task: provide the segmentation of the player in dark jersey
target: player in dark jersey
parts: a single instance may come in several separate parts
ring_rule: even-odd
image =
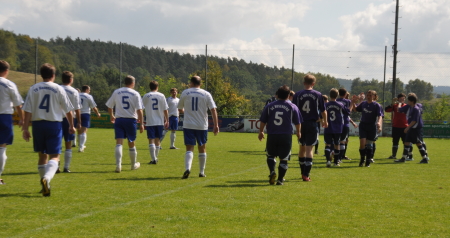
[[[405,129],[408,125],[406,115],[403,113],[398,112],[398,108],[405,107],[403,106],[408,106],[405,102],[406,95],[402,93],[401,93],[396,96],[398,97],[393,99],[392,104],[388,106],[385,108],[385,112],[392,112],[392,144],[393,142],[392,151],[392,155],[388,158],[391,159],[396,159],[396,156],[400,139],[401,139],[403,144],[405,141],[405,135],[404,131]]]
[[[301,131],[302,136],[299,141],[300,146],[300,150],[298,155],[302,177],[303,181],[312,181],[309,177],[313,162],[313,146],[316,144],[318,136],[318,130],[316,123],[319,119],[319,113],[322,114],[323,121],[322,122],[322,127],[328,127],[327,116],[325,109],[325,107],[321,93],[312,89],[316,82],[316,78],[312,75],[309,74],[305,76],[303,81],[304,89],[298,92],[294,95],[293,102],[299,108],[303,121]]]
[[[275,173],[276,157],[280,157],[280,163],[278,169],[278,178],[276,184],[279,185],[283,185],[284,177],[288,168],[288,161],[291,155],[292,141],[292,124],[294,124],[296,129],[296,134],[299,140],[301,138],[300,129],[300,123],[302,123],[302,119],[296,106],[287,100],[290,92],[289,88],[285,85],[278,89],[277,94],[279,100],[268,104],[263,111],[260,118],[260,129],[258,137],[260,141],[264,138],[264,129],[267,125],[267,141],[266,145],[267,151],[267,163],[269,170],[269,184],[274,185],[277,174]]]
[[[340,138],[340,158],[341,160],[346,158],[346,153],[349,134],[350,129],[350,122],[351,120],[349,115],[345,117],[344,118],[344,124]],[[342,88],[338,90],[339,94],[339,97],[335,100],[341,103],[346,107],[348,108],[352,108],[353,107],[353,103],[349,99],[345,99],[348,94],[347,90],[344,88]]]
[[[413,143],[416,144],[422,157],[420,163],[424,163],[429,164],[429,159],[428,154],[422,143],[423,139],[423,135],[422,130],[423,124],[421,108],[417,104],[417,96],[409,94],[408,99],[408,106],[404,107],[398,108],[398,112],[404,113],[407,115],[408,123],[408,127],[406,127],[404,131],[406,134],[404,146],[403,156],[400,160],[395,160],[395,162],[405,162],[408,157],[408,154]]]
[[[340,147],[341,135],[343,131],[344,123],[344,118],[348,118],[351,108],[352,103],[349,108],[348,108],[340,102],[337,102],[336,99],[338,96],[338,90],[334,88],[330,90],[330,101],[325,104],[327,115],[328,126],[329,127],[325,128],[324,135],[326,147],[325,148],[325,154],[327,161],[327,167],[331,167],[331,153],[334,148],[334,166],[339,166],[340,156]]]
[[[360,162],[359,166],[362,167],[364,166],[364,161],[366,167],[370,167],[370,163],[372,162],[373,154],[373,143],[375,140],[377,135],[381,130],[382,113],[382,109],[381,105],[376,102],[378,98],[376,91],[372,90],[368,90],[366,94],[367,100],[362,102],[356,107],[356,111],[361,112],[362,114],[359,127],[360,149],[359,148],[360,156]],[[352,102],[356,104],[360,97],[353,95]]]

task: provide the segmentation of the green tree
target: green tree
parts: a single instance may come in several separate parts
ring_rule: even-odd
[[[431,100],[433,97],[433,87],[430,83],[419,79],[414,79],[416,80],[410,80],[406,86],[406,90],[408,93],[411,92],[415,93],[419,99],[420,100]]]
[[[439,100],[432,104],[433,103],[428,103],[424,105],[424,111],[423,118],[424,120],[439,121],[444,121],[449,120],[450,114],[450,98],[447,94],[443,94]]]
[[[16,42],[14,34],[10,32],[6,31],[0,31],[0,59],[5,60],[9,63],[12,70],[14,70],[17,68],[17,64],[16,60],[18,51]]]

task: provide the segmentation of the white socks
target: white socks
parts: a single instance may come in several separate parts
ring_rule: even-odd
[[[175,143],[176,136],[176,132],[172,131],[170,135],[170,146],[171,148],[175,147],[174,143]]]
[[[6,147],[0,147],[0,176],[1,176],[4,170],[4,169],[6,162],[7,158],[6,153]]]
[[[64,155],[64,169],[69,169],[71,163],[72,155],[72,150],[70,149],[66,149]]]
[[[200,174],[204,174],[204,172],[206,164],[206,153],[199,153],[198,157],[199,161]]]
[[[131,165],[132,169],[136,163],[137,157],[137,152],[136,147],[132,147],[134,148],[129,148],[129,154]]]
[[[44,177],[45,173],[46,164],[42,165],[38,165],[38,170],[40,178]]]
[[[83,133],[77,136],[79,136],[79,148],[81,148],[85,145],[87,138],[87,134],[85,133]]]
[[[193,152],[189,151],[188,150],[185,154],[185,168],[186,170],[190,170],[192,165],[193,157]]]
[[[155,144],[149,144],[148,146],[150,154],[151,160],[153,161],[157,161],[156,152],[156,148]]]
[[[116,162],[116,166],[121,167],[122,159],[122,145],[118,144],[117,144],[115,148],[115,154]]]
[[[45,173],[43,177],[45,177],[46,178],[48,182],[50,182],[54,176],[58,168],[58,162],[55,160],[50,160],[46,166],[45,167]]]
[[[155,152],[156,157],[158,157],[160,150],[161,146],[155,146],[156,149]]]

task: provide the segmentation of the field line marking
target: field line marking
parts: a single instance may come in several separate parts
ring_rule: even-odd
[[[45,226],[33,229],[27,230],[19,234],[11,237],[22,237],[27,234],[56,227],[71,222],[75,220],[84,218],[99,214],[103,212],[111,211],[116,209],[120,207],[127,206],[148,200],[153,198],[162,196],[170,194],[192,187],[203,184],[206,184],[212,181],[218,180],[232,176],[241,174],[266,166],[264,165],[253,167],[253,168],[238,172],[218,177],[208,180],[198,182],[167,191],[158,194],[154,194],[150,196],[142,198],[132,201],[130,201],[116,205],[93,212],[76,215],[71,218],[66,219],[61,221],[55,222]]]

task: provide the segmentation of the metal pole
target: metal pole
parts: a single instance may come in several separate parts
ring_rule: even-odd
[[[392,95],[395,96],[396,94],[396,77],[397,59],[397,52],[398,54],[397,48],[398,30],[398,22],[399,4],[399,0],[396,0],[396,4],[395,21],[395,32],[393,50],[393,72],[392,91]]]
[[[205,90],[207,90],[207,70],[208,70],[207,66],[208,54],[207,46],[206,44],[205,51]]]
[[[292,59],[292,79],[291,86],[291,90],[293,90],[294,76],[294,62],[295,44],[293,44],[293,48]]]
[[[38,66],[38,39],[40,38],[36,38],[35,51],[35,85],[37,82]]]
[[[122,87],[121,85],[122,75],[122,42],[120,42],[120,57],[119,64],[120,62],[119,69],[120,67],[119,82],[119,86]]]
[[[386,104],[385,99],[385,92],[386,76],[386,62],[387,58],[386,60],[387,54],[387,46],[385,46],[385,52],[384,67],[384,73],[383,88],[383,106],[387,105]]]

